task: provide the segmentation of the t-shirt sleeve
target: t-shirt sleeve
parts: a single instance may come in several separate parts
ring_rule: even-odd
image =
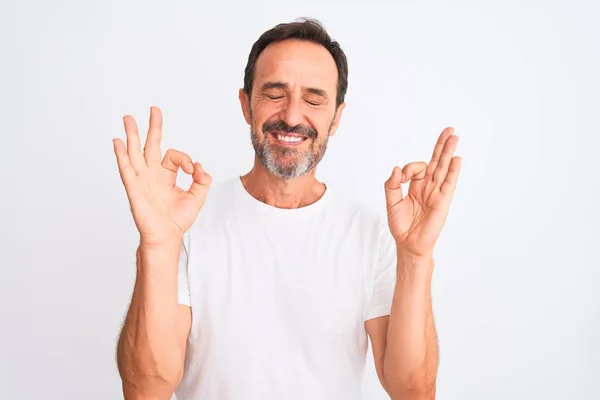
[[[178,266],[178,303],[184,305],[191,306],[191,300],[188,277],[188,271],[190,242],[189,231],[184,234],[184,235],[180,251],[180,254]]]
[[[390,314],[396,279],[397,257],[396,244],[386,223],[379,231],[380,232],[378,261],[375,267],[372,291],[365,315],[365,321],[371,319],[378,317],[385,316]]]

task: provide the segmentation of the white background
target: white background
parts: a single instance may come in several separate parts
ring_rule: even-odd
[[[171,146],[188,152],[219,182],[251,168],[253,152],[237,98],[249,49],[261,33],[278,23],[304,16],[318,17],[347,53],[350,69],[347,107],[339,129],[319,169],[319,178],[357,198],[383,208],[383,183],[395,164],[428,159],[437,136],[445,126],[454,126],[461,139],[458,152],[463,158],[463,170],[449,219],[437,247],[433,294],[441,352],[438,399],[600,399],[600,296],[598,160],[600,103],[600,5],[593,1],[401,2],[395,5],[366,3],[353,5],[278,1],[269,3],[106,1],[2,1],[0,5],[0,130],[1,140],[0,399],[122,399],[114,358],[116,338],[133,288],[136,233],[117,171],[111,139],[124,136],[121,116],[131,112],[145,132],[150,104],[163,108],[165,149]],[[365,399],[384,399],[369,356],[365,385]]]

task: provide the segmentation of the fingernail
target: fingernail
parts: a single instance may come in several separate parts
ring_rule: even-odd
[[[188,164],[188,168],[191,174],[192,173],[194,172],[194,167],[193,163],[189,163],[191,164]]]
[[[404,182],[406,180],[406,176],[407,175],[403,174],[402,173],[401,182]]]

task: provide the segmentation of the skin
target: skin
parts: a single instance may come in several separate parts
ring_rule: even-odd
[[[408,163],[403,169],[395,166],[390,177],[384,184],[389,227],[396,243],[398,257],[397,262],[397,276],[390,316],[367,321],[365,327],[371,339],[377,373],[382,384],[392,399],[435,399],[437,372],[439,363],[437,337],[431,304],[431,283],[434,264],[433,257],[434,247],[446,219],[455,190],[462,162],[461,158],[453,155],[459,142],[453,128],[446,128],[439,137],[429,163],[421,162]],[[409,182],[408,193],[404,197],[401,185]]]
[[[314,129],[318,133],[315,139],[308,139],[294,149],[305,152],[315,141],[319,145],[336,133],[345,105],[343,104],[336,108],[337,68],[332,57],[326,49],[316,44],[295,40],[289,40],[269,45],[261,54],[257,60],[253,87],[250,96],[240,88],[239,97],[244,117],[259,141],[266,141],[274,147],[281,147],[270,134],[262,131],[262,127],[266,121],[284,121],[290,128],[299,125]],[[255,157],[254,168],[240,179],[248,192],[258,199],[272,206],[283,208],[294,208],[312,204],[322,196],[326,189],[324,184],[315,180],[316,167],[296,179],[283,180],[273,174]],[[289,155],[281,155],[277,161],[285,166],[298,160],[294,157]],[[314,89],[321,92],[316,94]]]
[[[177,273],[180,247],[184,232],[191,226],[202,206],[211,184],[211,176],[205,173],[199,163],[193,163],[189,156],[176,150],[168,150],[161,161],[162,114],[158,108],[152,106],[146,143],[142,152],[137,125],[132,116],[123,117],[127,139],[127,145],[120,139],[114,139],[113,143],[121,178],[124,185],[135,222],[140,234],[140,242],[137,252],[136,279],[132,298],[117,345],[117,363],[122,382],[123,395],[126,400],[170,399],[183,375],[186,342],[191,326],[191,308],[177,303]],[[187,190],[176,187],[176,178],[179,169],[192,175],[193,181]]]
[[[212,181],[211,177],[185,153],[169,149],[161,159],[162,115],[158,108],[151,107],[148,136],[142,150],[136,122],[131,116],[124,116],[127,145],[120,138],[113,141],[120,173],[140,236],[137,258],[137,275],[132,300],[118,343],[117,360],[126,399],[168,399],[182,379],[186,342],[191,326],[191,309],[177,303],[177,266],[183,233],[192,225],[203,205]],[[395,168],[384,185],[389,227],[397,246],[397,279],[390,316],[372,319],[364,324],[371,341],[376,369],[381,383],[392,399],[411,400],[435,398],[438,357],[437,339],[431,304],[431,283],[434,247],[447,216],[461,166],[461,158],[454,156],[458,140],[452,128],[447,128],[440,135],[429,163],[415,162]],[[317,44],[296,40],[288,40],[267,46],[257,60],[253,87],[249,94],[240,89],[239,98],[244,118],[249,125],[257,155],[252,169],[240,179],[250,195],[274,207],[295,208],[313,204],[325,193],[326,186],[315,178],[316,167],[324,152],[328,140],[337,130],[345,105],[336,106],[337,72],[335,62],[327,50]],[[307,136],[303,142],[294,146],[278,142],[275,135],[289,129]],[[180,169],[192,176],[193,181],[188,190],[176,187],[176,176]],[[281,171],[292,171],[293,178],[282,177]],[[403,195],[402,184],[409,184],[407,195]]]

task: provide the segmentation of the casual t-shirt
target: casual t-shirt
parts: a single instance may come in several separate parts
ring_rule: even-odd
[[[327,188],[324,195],[312,205],[294,209],[275,208],[254,198],[245,189],[238,176],[213,186],[195,223],[185,235],[179,270],[179,302],[192,307],[192,327],[188,338],[183,379],[176,391],[177,400],[353,400],[361,398],[361,384],[368,343],[364,322],[372,318],[389,315],[396,276],[396,248],[383,214]]]

